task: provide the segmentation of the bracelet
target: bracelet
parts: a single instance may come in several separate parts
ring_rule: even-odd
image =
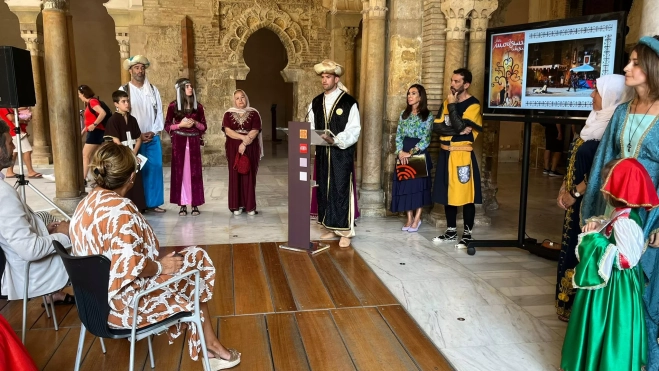
[[[156,265],[157,265],[158,269],[155,275],[153,276],[157,276],[156,277],[160,275],[161,275],[162,271],[162,265],[159,261],[155,261]]]

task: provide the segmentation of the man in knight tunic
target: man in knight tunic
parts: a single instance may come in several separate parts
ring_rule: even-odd
[[[325,130],[325,134],[320,135],[330,146],[316,146],[316,156],[315,160],[317,177],[318,222],[328,229],[328,233],[322,234],[321,239],[329,239],[340,236],[339,246],[344,247],[350,246],[350,239],[355,235],[354,224],[355,211],[353,182],[354,172],[354,162],[356,146],[360,133],[360,119],[357,101],[347,93],[347,89],[340,83],[340,77],[345,70],[342,66],[330,60],[326,60],[314,66],[315,72],[320,76],[324,92],[313,99],[308,111],[312,130]]]
[[[440,150],[433,188],[433,202],[444,205],[447,224],[447,229],[444,234],[434,238],[433,242],[456,241],[458,236],[456,221],[459,206],[462,206],[464,221],[462,238],[455,247],[465,248],[472,239],[472,233],[475,217],[475,204],[482,204],[481,183],[479,169],[476,157],[473,151],[473,144],[478,134],[482,129],[482,119],[480,102],[467,92],[472,80],[472,73],[463,67],[453,72],[449,94],[435,120],[433,131],[440,136]]]

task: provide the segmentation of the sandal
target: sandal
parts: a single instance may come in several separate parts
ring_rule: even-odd
[[[65,298],[62,300],[57,300],[53,302],[55,306],[56,305],[74,305],[75,303],[75,297],[69,294],[65,294]],[[43,302],[41,305],[42,309],[44,306]]]
[[[179,213],[179,216],[187,216],[187,206],[181,206]]]
[[[158,207],[156,207],[148,210],[158,213],[165,213],[166,211],[165,209]]]
[[[36,172],[38,173],[36,173],[32,175],[28,175],[27,177],[31,179],[39,179],[43,177],[43,174]]]
[[[228,369],[233,367],[239,364],[240,362],[241,353],[234,349],[228,349],[230,355],[230,359],[224,359],[214,352],[209,349],[208,350],[209,353],[214,355],[214,358],[209,358],[209,362],[212,370],[219,370]]]
[[[192,216],[196,216],[200,215],[200,211],[199,211],[197,206],[193,206],[192,209],[191,214]]]

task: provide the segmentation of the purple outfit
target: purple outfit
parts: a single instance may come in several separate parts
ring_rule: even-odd
[[[165,124],[165,130],[171,135],[172,149],[171,180],[170,202],[181,206],[185,205],[198,206],[205,204],[202,171],[201,142],[201,137],[207,129],[203,106],[197,103],[197,110],[184,114],[177,114],[177,101],[173,101],[168,108]],[[194,120],[196,124],[189,128],[178,127],[184,117]]]

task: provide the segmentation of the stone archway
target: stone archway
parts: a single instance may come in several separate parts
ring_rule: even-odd
[[[249,72],[249,68],[245,62],[243,53],[246,42],[253,33],[263,28],[270,30],[276,34],[286,49],[288,64],[281,72],[285,82],[293,84],[294,97],[293,108],[293,118],[299,118],[300,104],[297,100],[300,96],[300,88],[298,82],[304,74],[302,66],[303,54],[309,54],[309,44],[304,36],[300,25],[291,18],[289,14],[276,8],[253,7],[245,10],[244,3],[222,3],[221,18],[227,20],[226,28],[222,30],[221,43],[225,49],[230,52],[228,59],[233,71],[231,78],[235,80],[244,80]]]

